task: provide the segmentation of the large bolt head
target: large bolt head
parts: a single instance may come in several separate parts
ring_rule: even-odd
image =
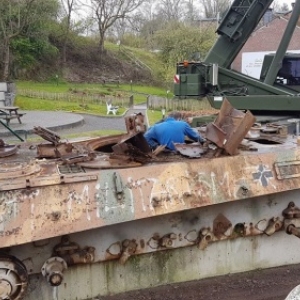
[[[8,281],[4,280],[0,280],[0,299],[9,299],[10,294],[11,296],[12,289],[11,285]]]
[[[62,273],[58,272],[53,272],[49,277],[49,282],[51,286],[57,286],[61,285],[61,284],[63,281],[63,277]]]

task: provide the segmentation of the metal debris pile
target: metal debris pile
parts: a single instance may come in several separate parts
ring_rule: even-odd
[[[2,158],[16,154],[17,150],[18,149],[16,145],[9,145],[5,143],[1,138],[0,140],[0,158]]]
[[[127,133],[117,135],[95,138],[74,142],[65,141],[61,140],[60,136],[50,130],[40,127],[35,127],[34,132],[50,143],[42,143],[37,146],[37,158],[41,159],[45,158],[50,159],[55,159],[63,164],[75,164],[90,168],[107,168],[136,166],[151,160],[153,156],[147,143],[143,136],[143,132],[147,129],[144,123],[144,115],[140,113],[125,117]]]
[[[42,127],[35,127],[34,132],[48,142],[36,145],[37,153],[37,159],[55,159],[63,165],[71,165],[76,164],[82,167],[99,169],[112,168],[133,167],[148,163],[178,161],[188,158],[211,158],[218,157],[222,155],[237,155],[239,150],[256,151],[255,147],[245,143],[245,138],[254,141],[258,139],[265,139],[279,142],[287,137],[287,130],[284,126],[280,126],[276,124],[269,124],[265,126],[255,122],[255,118],[250,111],[244,112],[234,109],[229,102],[225,99],[219,112],[214,121],[207,124],[205,127],[197,128],[206,139],[205,144],[197,143],[193,143],[187,140],[184,144],[174,143],[177,153],[169,151],[164,146],[160,146],[152,152],[143,135],[146,130],[145,119],[144,115],[140,113],[125,117],[125,123],[127,132],[123,134],[88,139],[79,141],[71,142],[62,139],[57,133]],[[4,142],[0,144],[0,153],[2,153],[2,157],[11,153],[15,153],[16,147],[12,148],[7,146]]]

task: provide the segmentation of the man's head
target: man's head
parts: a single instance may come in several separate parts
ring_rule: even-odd
[[[170,118],[174,118],[176,120],[181,120],[182,118],[182,114],[178,111],[174,111],[170,113],[169,113],[168,117]]]

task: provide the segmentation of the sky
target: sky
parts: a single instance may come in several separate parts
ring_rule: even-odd
[[[291,4],[296,2],[296,0],[284,0],[280,0],[280,3],[282,1],[282,3],[287,3],[291,9]]]

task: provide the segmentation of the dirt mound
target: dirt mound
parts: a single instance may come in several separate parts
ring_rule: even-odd
[[[151,74],[140,66],[134,64],[129,61],[121,60],[112,53],[108,51],[104,53],[100,53],[98,47],[86,46],[88,47],[76,48],[69,48],[67,52],[67,60],[63,63],[59,57],[57,60],[41,61],[39,65],[24,74],[20,74],[24,77],[40,81],[52,79],[55,80],[56,75],[68,82],[89,82],[93,83],[98,82],[130,82],[131,79],[135,82],[152,82],[153,80]]]
[[[65,66],[63,75],[65,80],[75,82],[116,82],[116,81],[123,82],[130,82],[131,79],[135,82],[152,81],[151,74],[145,70],[129,61],[123,61],[116,57],[113,53],[106,51],[104,53],[100,53],[98,47],[81,50],[74,49],[69,53],[67,62]]]

